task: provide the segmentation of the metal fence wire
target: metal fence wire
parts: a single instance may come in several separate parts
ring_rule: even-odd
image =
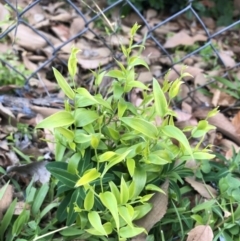
[[[55,3],[42,0],[28,1],[28,3],[23,9],[19,8],[20,3],[25,1],[16,0],[12,1],[6,0],[2,2],[9,10],[14,17],[13,23],[1,32],[0,37],[1,43],[7,38],[9,41],[9,36],[13,36],[12,41],[12,46],[14,50],[15,43],[18,44],[18,35],[19,27],[22,25],[30,29],[43,40],[44,48],[48,47],[49,51],[47,58],[43,61],[38,62],[37,68],[30,74],[26,76],[15,66],[9,61],[0,56],[0,61],[4,64],[23,77],[26,81],[24,86],[27,86],[31,78],[36,77],[38,73],[47,67],[52,66],[54,61],[67,66],[67,58],[62,58],[64,48],[78,39],[85,38],[86,34],[91,34],[99,46],[104,46],[108,48],[114,58],[119,58],[118,52],[111,42],[106,40],[109,36],[100,34],[93,25],[102,21],[103,25],[108,26],[104,18],[118,9],[118,13],[120,17],[116,20],[116,25],[121,28],[121,23],[124,19],[121,18],[123,8],[127,7],[137,15],[141,26],[146,29],[146,42],[150,42],[166,57],[168,64],[159,74],[158,78],[165,74],[168,68],[173,68],[179,74],[177,69],[173,66],[183,63],[189,58],[197,55],[207,48],[216,56],[216,63],[223,69],[222,76],[228,77],[229,71],[239,66],[240,62],[236,61],[234,65],[228,66],[221,55],[213,40],[222,35],[228,36],[234,31],[239,42],[239,33],[236,26],[240,24],[240,20],[234,22],[230,25],[226,27],[216,28],[210,31],[199,14],[194,8],[191,1],[181,10],[169,17],[162,17],[160,21],[153,24],[149,22],[145,15],[137,9],[131,1],[127,0],[119,0],[109,6],[100,7],[96,7],[99,1],[96,1],[94,8],[90,6],[95,1],[70,1],[72,0],[58,1],[66,6],[69,12],[74,12],[76,17],[82,18],[84,25],[80,31],[75,33],[69,38],[62,39],[57,45],[53,43],[49,34],[44,34],[44,25],[42,28],[36,25],[32,25],[27,19],[27,15],[29,11],[38,5],[44,10],[47,5]],[[182,56],[175,58],[172,50],[164,46],[166,39],[162,39],[158,37],[157,31],[161,31],[168,23],[175,21],[181,16],[191,15],[192,17],[189,23],[195,22],[201,30],[205,33],[206,39],[194,48],[191,49],[190,52]],[[23,44],[16,50],[16,54],[24,48],[36,53],[42,51],[42,49],[35,49],[29,48]],[[114,59],[101,66],[105,68],[111,68],[114,64]],[[35,12],[34,18],[38,17],[37,12]],[[143,37],[139,42],[140,44],[143,40]],[[34,37],[32,40],[34,47]],[[61,19],[55,20],[61,22]],[[160,62],[159,65],[165,65]]]

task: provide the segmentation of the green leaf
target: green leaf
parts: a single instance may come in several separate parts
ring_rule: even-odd
[[[72,174],[76,174],[78,169],[79,162],[81,161],[82,156],[80,152],[78,152],[74,153],[69,159],[68,162],[67,171]]]
[[[73,236],[77,236],[82,235],[85,231],[77,227],[67,227],[67,228],[61,231],[60,232],[61,235],[67,237]]]
[[[38,212],[40,212],[40,209],[44,201],[49,189],[49,185],[46,183],[42,185],[38,191],[36,196],[32,205],[32,214],[33,216],[37,215]]]
[[[153,82],[153,89],[154,101],[154,105],[156,112],[159,116],[163,118],[168,112],[168,106],[166,98],[157,80],[154,77]]]
[[[99,116],[96,111],[89,110],[85,109],[78,109],[74,111],[74,117],[76,121],[76,126],[78,127],[82,127],[94,122],[95,121],[99,118]]]
[[[11,222],[14,212],[17,201],[17,199],[16,197],[12,203],[11,203],[6,212],[4,216],[1,221],[0,230],[0,234],[1,240],[4,240],[4,234],[7,229],[9,226]]]
[[[145,67],[149,70],[149,68],[146,62],[138,56],[134,56],[130,57],[130,58],[128,62],[128,69],[132,69],[130,68],[141,65]]]
[[[100,199],[103,204],[111,213],[115,221],[116,227],[118,231],[120,226],[119,220],[118,211],[118,206],[117,201],[113,193],[106,191],[108,192],[100,193],[99,195]]]
[[[126,162],[128,170],[129,173],[131,177],[133,177],[135,168],[135,160],[134,159],[128,158]]]
[[[56,129],[59,133],[63,135],[63,136],[68,142],[72,142],[74,137],[74,132],[66,128],[62,127],[57,127]]]
[[[96,211],[93,211],[88,213],[88,218],[90,223],[93,227],[96,230],[102,235],[108,236],[107,235],[107,234],[102,224],[101,219],[99,215]],[[87,229],[86,231],[88,231]]]
[[[98,172],[96,168],[92,168],[92,169],[87,170],[81,178],[76,182],[75,187],[79,187],[80,186],[85,185],[95,180],[99,177],[100,177],[100,173]]]
[[[149,122],[143,119],[135,117],[123,117],[119,119],[121,120],[121,121],[133,129],[141,133],[150,138],[155,139],[156,139],[158,134],[158,130],[157,130],[156,126]]]
[[[111,70],[105,75],[107,76],[118,79],[119,80],[126,78],[125,77],[124,73],[122,71],[118,70]]]
[[[127,208],[124,206],[120,206],[118,209],[119,213],[122,218],[126,223],[128,225],[131,227],[133,227],[132,218],[132,217],[129,212],[128,208]]]
[[[146,230],[143,228],[139,228],[127,226],[125,227],[120,228],[119,233],[120,237],[125,238],[129,238],[134,237],[140,234]]]
[[[214,199],[206,201],[203,203],[201,203],[197,205],[193,208],[192,207],[192,212],[195,213],[200,211],[203,210],[211,209],[214,205],[216,202],[216,200]]]
[[[119,118],[123,117],[124,114],[127,108],[126,102],[122,99],[124,98],[120,98],[118,102],[118,116]]]
[[[111,191],[114,195],[116,199],[118,204],[120,204],[120,192],[115,183],[111,181],[110,180],[109,185]]]
[[[95,83],[97,87],[100,86],[100,85],[102,82],[104,76],[106,76],[106,71],[102,71],[104,72],[98,73],[95,77]]]
[[[1,188],[0,193],[0,201],[4,195],[5,192],[9,184],[10,180]]]
[[[66,164],[66,168],[64,171],[61,167],[58,168],[56,164],[59,164],[60,167],[60,165],[58,161],[57,163],[49,163],[46,165],[46,169],[55,177],[60,181],[69,187],[74,188],[75,185],[78,179],[78,177],[77,176],[72,174],[67,171],[67,166]]]
[[[146,85],[139,81],[131,80],[133,81],[131,81],[127,83],[125,89],[128,90],[124,92],[128,92],[133,88],[137,88],[145,90],[149,90],[149,89]]]
[[[188,140],[182,131],[176,127],[171,125],[172,126],[165,126],[161,129],[164,134],[165,135],[171,138],[173,138],[179,141],[184,147],[188,153],[188,154],[192,156],[192,150],[188,141]]]
[[[129,192],[128,187],[122,175],[121,179],[120,190],[120,203],[122,204],[126,204],[128,202],[129,198]]]
[[[89,211],[93,208],[94,202],[94,191],[90,189],[89,190],[84,200],[84,208],[88,211]]]
[[[58,83],[58,84],[63,91],[65,95],[69,98],[73,100],[75,96],[75,93],[74,92],[67,82],[59,71],[53,67],[53,69],[54,75]]]
[[[134,220],[137,220],[143,217],[152,209],[152,205],[149,203],[145,203],[145,204],[134,207],[135,214],[134,215]]]
[[[147,178],[146,171],[142,166],[137,166],[135,169],[135,171],[133,177],[133,182],[135,185],[135,192],[133,197],[137,197],[141,192],[144,188],[145,187]]]
[[[162,189],[157,186],[153,184],[147,184],[145,188],[146,190],[155,191],[161,193],[166,194]]]
[[[25,209],[21,212],[21,213],[17,218],[13,224],[12,230],[12,234],[13,236],[17,236],[22,232],[24,227],[28,221],[30,216],[30,211]]]
[[[214,158],[215,156],[216,155],[208,153],[201,151],[197,151],[195,152],[194,150],[193,154],[193,158],[199,160],[209,160]]]
[[[71,54],[68,60],[68,69],[69,73],[72,78],[73,79],[77,72],[77,59],[76,55],[79,51],[80,50],[74,47],[72,47],[71,52]]]
[[[184,81],[181,81],[178,79],[174,81],[171,86],[169,90],[169,97],[172,99],[178,95],[180,87],[183,82]]]
[[[37,124],[36,128],[52,128],[68,126],[74,123],[74,119],[71,113],[66,111],[59,111],[50,116],[46,118],[38,124]]]

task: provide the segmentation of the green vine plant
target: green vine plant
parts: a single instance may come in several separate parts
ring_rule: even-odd
[[[209,146],[201,150],[201,144],[206,133],[215,127],[208,124],[208,120],[201,120],[196,127],[189,127],[187,131],[191,131],[191,138],[199,138],[199,142],[195,147],[191,147],[189,140],[181,130],[174,125],[174,118],[175,114],[170,107],[171,100],[176,97],[182,83],[181,79],[185,77],[188,73],[182,73],[180,77],[173,82],[169,82],[166,75],[162,88],[155,78],[152,83],[152,89],[136,79],[136,66],[144,66],[149,69],[144,60],[138,55],[132,55],[132,50],[138,48],[142,50],[143,46],[133,44],[133,38],[140,26],[135,23],[130,32],[129,46],[120,46],[126,61],[122,63],[116,60],[118,68],[108,71],[93,72],[95,79],[94,86],[96,90],[105,76],[112,77],[112,83],[105,98],[100,93],[92,94],[87,89],[80,87],[71,88],[69,84],[57,69],[53,69],[58,84],[68,98],[65,102],[65,110],[60,111],[45,119],[35,127],[52,129],[55,139],[56,146],[55,155],[56,161],[47,164],[47,168],[51,173],[57,185],[57,195],[59,202],[57,213],[57,220],[66,223],[66,229],[60,232],[63,236],[91,240],[119,240],[123,241],[141,234],[147,234],[145,227],[136,225],[137,220],[144,218],[152,209],[152,197],[158,193],[165,195],[173,189],[183,176],[194,175],[183,164],[188,160],[196,159],[201,162],[213,158]],[[143,90],[143,101],[138,107],[125,100],[125,96],[135,88]],[[68,63],[68,70],[73,81],[77,71],[77,54],[79,50],[73,47]],[[160,187],[167,179],[170,183],[169,190],[164,190]],[[158,116],[163,122],[158,126],[155,121]],[[215,114],[216,110],[209,113],[208,118]]]

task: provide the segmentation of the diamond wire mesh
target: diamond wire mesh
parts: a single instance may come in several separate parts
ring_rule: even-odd
[[[0,58],[1,62],[23,77],[26,81],[25,88],[28,84],[28,81],[46,66],[48,66],[52,61],[56,59],[64,65],[67,66],[67,62],[60,58],[59,59],[58,53],[62,48],[72,41],[84,35],[85,33],[90,32],[106,47],[111,50],[113,57],[117,59],[120,57],[113,51],[112,46],[105,41],[105,38],[100,36],[95,30],[91,28],[91,23],[95,23],[103,14],[107,14],[113,10],[117,6],[122,6],[127,5],[136,13],[143,23],[147,30],[146,40],[153,41],[162,54],[166,55],[168,59],[171,63],[171,67],[179,74],[177,70],[173,67],[177,64],[182,63],[188,58],[199,53],[202,50],[210,46],[217,57],[218,63],[222,66],[225,71],[223,74],[224,78],[228,76],[228,71],[239,66],[240,62],[236,63],[235,67],[228,68],[225,65],[223,60],[219,54],[218,50],[212,41],[216,37],[222,34],[232,30],[236,26],[240,24],[240,20],[236,21],[230,25],[220,29],[210,34],[208,29],[197,12],[193,7],[191,1],[189,2],[187,6],[171,16],[153,26],[150,25],[144,16],[134,5],[130,0],[120,0],[100,11],[95,13],[90,19],[86,18],[84,12],[76,5],[76,1],[66,0],[65,1],[84,21],[85,25],[83,30],[78,33],[67,40],[62,42],[60,46],[55,47],[48,38],[37,29],[30,25],[24,18],[26,13],[37,4],[43,4],[44,0],[37,0],[33,1],[20,12],[17,8],[17,2],[6,0],[3,2],[16,14],[16,20],[14,24],[6,30],[0,34],[0,40],[2,40],[8,36],[11,32],[15,34],[20,24],[22,24],[28,27],[43,39],[45,40],[47,44],[51,49],[51,56],[44,62],[33,72],[28,76],[24,76],[18,69],[11,65],[7,60]],[[155,31],[171,21],[184,14],[189,13],[189,12],[193,15],[204,31],[208,39],[203,44],[181,58],[175,61],[168,49],[165,48],[161,40],[156,37]],[[106,69],[110,68],[114,65],[114,61],[104,66]],[[189,96],[192,94],[190,92],[205,86],[200,86],[189,92]],[[161,76],[165,74],[167,70],[161,73]]]

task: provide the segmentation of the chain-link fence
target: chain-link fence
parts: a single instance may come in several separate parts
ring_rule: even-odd
[[[8,10],[14,18],[10,19],[12,22],[7,28],[3,28],[0,37],[1,42],[10,37],[12,41],[11,47],[16,50],[16,54],[22,53],[26,50],[32,52],[34,57],[28,58],[36,64],[35,68],[31,69],[31,73],[26,76],[17,66],[12,65],[8,59],[0,57],[2,64],[10,68],[25,79],[25,86],[27,86],[32,77],[36,77],[39,72],[55,64],[60,65],[67,66],[67,57],[70,55],[65,50],[68,45],[73,43],[77,40],[83,38],[87,41],[95,42],[95,46],[103,46],[110,51],[111,61],[107,55],[108,60],[101,63],[102,67],[107,68],[111,67],[114,63],[113,58],[119,58],[117,47],[110,41],[116,40],[118,33],[118,27],[121,28],[121,22],[133,21],[137,19],[144,29],[146,38],[144,41],[149,42],[157,48],[161,55],[165,57],[166,64],[160,61],[158,65],[165,66],[157,77],[164,75],[169,67],[173,67],[180,63],[188,63],[187,59],[203,53],[204,49],[208,49],[207,55],[211,51],[215,56],[214,61],[223,69],[222,76],[227,76],[230,70],[238,67],[240,63],[237,57],[232,57],[236,62],[230,64],[225,60],[214,40],[220,36],[225,36],[225,40],[231,45],[226,37],[233,36],[235,42],[239,42],[239,33],[237,29],[240,20],[234,22],[227,27],[215,28],[210,31],[208,25],[193,7],[191,2],[181,10],[169,17],[162,16],[159,20],[149,21],[149,17],[139,11],[130,0],[120,0],[109,6],[102,7],[99,0],[95,2],[89,1],[73,1],[69,0],[56,2],[39,0],[28,2],[18,0],[14,1],[6,0],[2,2],[8,6]],[[180,55],[176,57],[176,53],[172,52],[171,48],[166,47],[166,39],[169,35],[174,24],[182,16],[187,16],[191,15],[188,28],[191,30],[194,26],[205,35],[205,40],[200,40],[200,44],[195,44],[195,48],[189,48],[184,52],[184,56]],[[74,18],[67,18],[67,13],[81,20],[82,27],[76,27],[74,31],[69,35],[64,37],[64,32],[61,36],[59,32],[63,31],[70,26]],[[52,25],[55,25],[55,34],[60,40],[55,44],[49,33],[43,31],[49,24],[49,18]],[[84,70],[90,68],[98,68],[99,64],[88,63],[88,62],[87,53],[80,66]],[[51,16],[60,6],[68,10],[55,16]],[[105,27],[113,31],[108,35],[105,29],[105,35],[97,30]],[[48,18],[43,18],[42,13],[38,13],[38,9],[43,9],[47,14]],[[128,6],[128,13],[125,18],[121,18],[122,12]],[[181,25],[183,29],[184,22],[177,27],[176,32],[181,31]],[[114,21],[112,15],[109,22],[108,17],[114,12],[116,16]],[[143,35],[134,41],[140,42],[144,39]],[[29,15],[27,14],[37,6],[37,10]],[[29,44],[29,32],[33,34],[30,38],[33,44]],[[24,40],[24,33],[27,29],[28,36]],[[161,31],[166,33],[160,37],[158,36]],[[2,20],[5,13],[1,10]],[[35,40],[41,43],[35,46]],[[134,19],[131,19],[132,13],[134,11]],[[165,28],[169,23],[173,24],[169,27]],[[57,24],[63,21],[65,25]],[[44,57],[37,57],[43,53]],[[28,21],[31,17],[34,21]],[[54,32],[53,26],[50,32]],[[20,30],[22,35],[18,35]],[[79,23],[76,21],[75,26]],[[119,43],[123,40],[120,38]],[[23,41],[28,42],[26,45]],[[25,6],[21,4],[25,2]]]

